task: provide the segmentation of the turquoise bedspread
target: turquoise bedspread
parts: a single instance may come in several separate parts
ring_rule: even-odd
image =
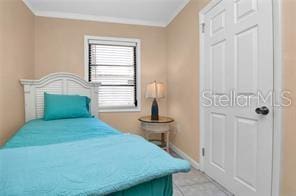
[[[127,189],[134,186],[157,178],[168,177],[173,173],[182,171],[184,172],[189,170],[190,166],[188,162],[180,159],[175,159],[162,150],[138,136],[127,134],[122,134],[104,123],[95,119],[87,118],[89,119],[74,119],[51,121],[34,120],[25,125],[0,151],[0,189],[1,195],[20,195],[24,196],[45,195],[104,195]]]
[[[82,140],[97,137],[101,137],[109,135],[119,134],[120,132],[110,126],[102,121],[95,118],[77,118],[75,119],[67,119],[57,120],[45,121],[41,119],[31,121],[27,123],[5,144],[4,148],[9,148],[29,146],[36,146],[52,144],[73,141]]]

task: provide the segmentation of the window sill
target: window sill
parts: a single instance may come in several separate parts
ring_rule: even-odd
[[[135,107],[137,108],[126,108],[118,109],[120,108],[108,109],[99,109],[99,113],[111,113],[115,112],[113,113],[120,112],[139,112],[141,111],[140,107]]]

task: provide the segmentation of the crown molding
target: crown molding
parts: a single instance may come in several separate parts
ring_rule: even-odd
[[[166,28],[174,19],[185,7],[190,1],[191,0],[187,0],[183,2],[175,11],[169,18],[169,19],[165,25]]]
[[[36,11],[33,13],[37,16],[54,18],[71,19],[78,20],[93,21],[100,22],[117,23],[122,24],[141,25],[148,26],[165,27],[167,23],[163,22],[157,22],[142,20],[136,20],[124,18],[109,17],[101,16],[90,15],[80,14],[70,13],[54,12]]]
[[[173,21],[173,20],[181,11],[188,3],[191,0],[187,0],[178,7],[174,13],[170,16],[168,21],[162,21],[158,22],[145,20],[139,20],[124,18],[111,17],[80,14],[71,13],[55,12],[42,11],[34,9],[30,2],[27,0],[23,0],[23,1],[27,7],[31,10],[34,15],[37,16],[55,18],[69,19],[80,20],[91,21],[102,22],[115,23],[122,24],[139,25],[148,26],[161,27],[165,27]]]
[[[34,11],[33,7],[30,2],[26,0],[22,0],[24,3],[30,10],[34,15],[36,15],[35,10]]]

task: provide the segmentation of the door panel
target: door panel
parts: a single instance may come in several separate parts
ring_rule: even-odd
[[[236,86],[235,87],[238,91],[238,93],[242,93],[251,92],[256,93],[258,89],[257,87],[258,69],[257,71],[258,63],[258,53],[257,26],[253,26],[253,27],[246,29],[236,34],[235,37],[234,56],[235,60],[234,65],[235,73],[235,82]]]
[[[255,191],[256,189],[256,183],[257,163],[257,159],[258,137],[257,120],[245,118],[246,117],[237,117],[236,122],[236,126],[234,138],[235,138],[234,155],[234,176],[237,181],[247,186],[251,189]]]
[[[212,84],[211,86],[212,90],[216,93],[226,93],[226,89],[225,64],[225,49],[226,41],[225,39],[213,44],[211,47],[210,55],[211,63],[211,80]]]
[[[213,36],[221,31],[225,28],[225,10],[222,10],[218,13],[211,19],[210,24],[211,36]]]
[[[214,167],[218,168],[223,172],[225,172],[225,143],[226,119],[226,114],[212,113],[211,116],[211,124],[212,126],[210,130],[211,131],[210,135],[211,139],[211,148],[212,152],[210,153],[211,157],[210,158],[210,162]]]
[[[242,20],[253,14],[257,11],[257,0],[237,0],[234,4],[235,22],[241,21]]]
[[[273,90],[273,57],[272,0],[220,0],[204,14],[205,27],[204,38],[204,74],[205,79],[204,84],[204,90],[212,92],[212,98],[216,99],[220,96],[226,95],[230,96],[231,91],[235,91],[235,95],[256,96],[259,92],[263,97]],[[213,105],[204,107],[205,143],[205,172],[236,195],[243,196],[271,196],[271,188],[272,151],[273,117],[272,102],[258,103],[257,98],[252,97],[247,104],[243,106],[237,105]],[[269,115],[260,115],[255,112],[255,109],[263,104],[270,109]]]

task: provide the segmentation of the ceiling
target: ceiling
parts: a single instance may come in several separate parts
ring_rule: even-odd
[[[108,22],[154,26],[166,27],[173,19],[185,6],[190,0],[23,0],[36,16],[41,16],[74,19]]]

